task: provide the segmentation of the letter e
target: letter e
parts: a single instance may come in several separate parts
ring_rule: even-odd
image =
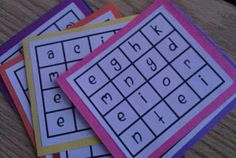
[[[182,104],[186,104],[187,102],[186,97],[183,95],[179,95],[178,97],[178,101]]]
[[[61,95],[60,94],[56,94],[54,97],[54,102],[56,103],[60,103],[61,101]]]
[[[96,79],[93,75],[89,77],[89,83],[92,84],[96,84],[97,83]]]
[[[57,120],[57,124],[59,127],[63,127],[64,125],[64,118],[63,117],[59,117]]]
[[[122,121],[122,122],[126,120],[125,115],[123,112],[120,112],[117,114],[118,120]]]

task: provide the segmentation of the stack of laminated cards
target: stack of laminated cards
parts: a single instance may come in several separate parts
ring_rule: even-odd
[[[10,103],[16,110],[22,119],[32,142],[36,146],[38,156],[47,157],[64,158],[115,157],[119,158],[126,157],[135,157],[139,158],[148,157],[180,157],[211,127],[227,112],[232,109],[236,102],[236,73],[234,63],[223,54],[191,21],[186,15],[173,4],[167,0],[157,0],[139,15],[130,16],[122,18],[120,13],[114,4],[109,4],[94,12],[89,7],[83,0],[67,0],[62,2],[52,10],[1,46],[0,52],[1,90],[7,96]]]

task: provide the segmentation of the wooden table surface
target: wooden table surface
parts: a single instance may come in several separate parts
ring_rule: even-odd
[[[179,5],[208,36],[215,41],[218,46],[228,55],[236,61],[236,7],[222,0],[172,0]],[[0,0],[0,43],[3,43],[33,21],[42,15],[59,2],[59,0]],[[0,93],[0,158],[35,158],[35,151],[28,138],[25,130],[23,124],[20,119],[10,107],[3,95]],[[186,157],[194,158],[202,157],[200,158],[209,157],[216,158],[227,157],[231,158],[236,157],[236,110],[233,110],[200,140],[186,153]],[[110,2],[114,2],[124,15],[130,15],[139,13],[144,10],[147,6],[153,2],[153,0],[84,0],[95,10]]]

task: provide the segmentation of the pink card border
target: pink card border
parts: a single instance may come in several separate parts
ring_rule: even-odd
[[[180,22],[183,26],[200,44],[208,53],[211,57],[215,59],[218,64],[225,70],[228,75],[230,75],[234,82],[232,86],[230,87],[222,94],[215,100],[211,103],[203,110],[183,127],[159,148],[152,153],[151,153],[150,157],[156,157],[160,156],[177,141],[189,132],[195,125],[199,123],[207,116],[212,112],[233,94],[235,93],[236,89],[236,83],[235,85],[236,77],[236,73],[234,67],[227,60],[222,54],[215,52],[219,52],[215,46],[207,40],[197,28],[192,24],[179,12],[176,9],[168,0],[158,0],[144,11],[141,15],[136,18],[124,28],[113,37],[110,39],[103,45],[98,48],[92,53],[79,63],[74,66],[61,76],[57,81],[59,85],[76,106],[79,111],[86,119],[90,125],[94,130],[101,140],[106,146],[110,150],[114,157],[125,157],[124,154],[111,137],[83,102],[69,84],[66,80],[66,78],[79,69],[85,65],[111,45],[118,40],[123,36],[137,24],[142,21],[146,17],[162,5]]]

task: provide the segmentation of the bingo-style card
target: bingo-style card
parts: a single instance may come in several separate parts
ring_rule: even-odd
[[[32,122],[31,109],[30,105],[27,81],[26,80],[25,63],[22,55],[19,55],[19,56],[5,63],[1,66],[1,74],[4,82],[13,100],[26,128],[30,138],[33,143],[34,145],[35,143],[34,136],[34,132]],[[105,6],[78,23],[76,23],[76,26],[81,26],[80,22],[84,25],[88,23],[93,23],[101,21],[101,22],[109,20],[113,20],[120,17],[120,13],[119,12],[113,4],[108,4],[110,5]],[[77,153],[75,151],[81,151],[76,149],[73,153]],[[71,151],[67,151],[68,153]]]
[[[33,122],[35,131],[37,148],[39,155],[47,153],[60,151],[98,143],[98,141],[91,129],[76,110],[72,104],[67,98],[54,81],[60,74],[64,72],[73,65],[83,59],[88,54],[104,42],[118,31],[130,21],[132,17],[117,20],[69,30],[49,35],[44,35],[29,39],[24,41],[24,51],[28,83],[31,103]]]
[[[20,54],[23,50],[22,43],[21,41],[25,38],[47,33],[55,32],[63,30],[68,27],[79,21],[87,16],[91,14],[91,10],[86,3],[82,0],[65,0],[51,10],[46,14],[30,25],[24,29],[19,33],[8,41],[2,45],[0,47],[0,65],[1,65]],[[9,101],[13,105],[11,98],[10,99],[9,94],[6,89],[1,78],[0,79],[0,87],[5,96],[7,96]]]
[[[74,66],[58,79],[58,84],[77,108],[115,158],[116,157],[159,157],[167,151],[219,107],[223,104],[228,104],[235,98],[236,84],[236,72],[233,66],[202,34],[192,23],[167,0],[158,0],[139,16],[104,44],[89,55],[81,62]]]

